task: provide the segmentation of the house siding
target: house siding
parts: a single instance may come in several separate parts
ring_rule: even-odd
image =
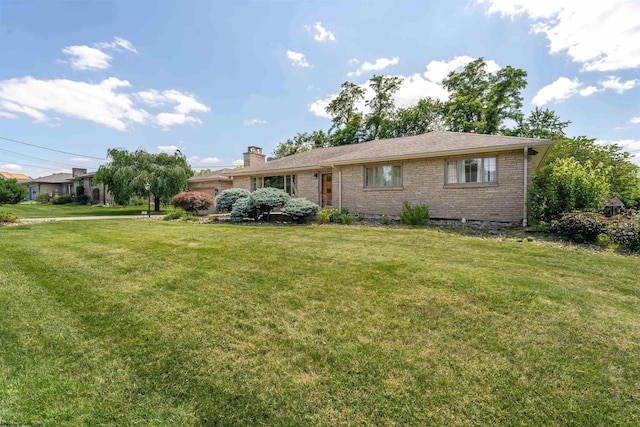
[[[194,191],[203,192],[211,195],[215,197],[223,191],[234,187],[233,181],[225,181],[214,180],[210,181],[204,181],[188,182],[188,191]],[[215,189],[218,188],[218,192],[216,195]]]
[[[523,218],[523,180],[524,153],[521,149],[506,152],[474,155],[473,157],[488,157],[493,156],[497,158],[497,184],[491,184],[446,186],[445,181],[445,161],[472,157],[470,156],[459,156],[388,162],[366,165],[402,164],[403,187],[373,189],[364,187],[364,165],[354,165],[342,166],[338,168],[342,173],[342,207],[348,209],[353,213],[369,215],[384,215],[397,216],[404,201],[427,204],[432,218],[483,220],[511,222],[521,222]],[[338,174],[334,171],[334,204],[338,206]],[[531,166],[529,161],[528,176],[530,181]]]

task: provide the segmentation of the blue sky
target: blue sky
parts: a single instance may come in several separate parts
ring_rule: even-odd
[[[0,170],[37,177],[81,166],[93,171],[103,162],[108,148],[144,149],[150,152],[181,150],[195,169],[228,167],[237,163],[249,144],[261,146],[268,155],[280,143],[300,132],[329,128],[330,122],[322,110],[345,80],[364,85],[373,74],[403,76],[404,82],[396,101],[405,107],[426,96],[447,98],[441,82],[448,72],[462,67],[475,58],[483,56],[494,71],[509,64],[528,72],[528,85],[523,93],[525,112],[537,106],[554,110],[564,120],[571,120],[569,136],[583,135],[623,146],[640,160],[640,0],[598,2],[511,0],[429,1],[208,1],[41,2],[0,0],[0,136],[65,152],[52,151],[0,139]]]

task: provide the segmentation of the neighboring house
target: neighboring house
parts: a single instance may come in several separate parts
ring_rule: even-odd
[[[94,182],[93,178],[97,172],[91,172],[87,173],[87,169],[73,168],[72,173],[72,178],[69,179],[72,183],[72,192],[75,194],[77,187],[84,187],[84,194],[90,197],[91,201],[98,203],[113,203],[113,198],[104,184]]]
[[[204,174],[194,176],[188,179],[188,191],[198,191],[207,193],[215,197],[221,192],[227,189],[233,188],[233,179],[226,175],[234,169],[224,169],[217,170]]]
[[[6,179],[15,179],[20,183],[26,182],[32,180],[32,178],[24,174],[17,174],[6,172],[0,172],[0,177],[2,177]]]
[[[65,195],[73,193],[72,184],[68,181],[73,175],[69,173],[58,173],[54,174],[25,181],[25,182],[20,183],[27,188],[29,192],[26,200],[36,200],[36,193],[46,193],[51,197],[58,195]]]
[[[451,132],[433,132],[415,136],[371,141],[360,144],[316,149],[267,162],[259,147],[251,146],[244,155],[245,168],[227,173],[233,178],[233,187],[251,190],[264,187],[278,187],[295,197],[303,197],[324,207],[347,208],[353,213],[369,215],[398,215],[404,201],[427,204],[432,218],[482,220],[525,223],[527,219],[526,197],[531,176],[539,167],[554,143],[550,140]]]

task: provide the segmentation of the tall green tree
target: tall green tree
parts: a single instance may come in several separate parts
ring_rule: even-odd
[[[433,131],[444,130],[445,126],[444,105],[441,101],[430,98],[425,98],[418,101],[416,105],[412,107],[398,109],[391,125],[391,137],[400,137],[417,135]]]
[[[320,130],[321,131],[315,131],[311,133],[298,133],[293,137],[282,143],[279,143],[273,153],[274,157],[279,158],[301,153],[312,149],[325,147],[329,145],[329,136],[324,131]]]
[[[373,97],[365,102],[365,105],[369,107],[371,111],[366,117],[365,124],[367,131],[367,140],[372,140],[390,137],[393,129],[392,123],[395,111],[394,95],[399,89],[403,79],[399,77],[387,77],[374,75],[368,83],[373,92]]]
[[[144,186],[148,182],[150,186],[150,193],[154,199],[154,208],[157,213],[160,209],[160,202],[162,198],[167,199],[187,189],[187,181],[194,173],[183,155],[178,151],[171,155],[165,153],[155,154],[148,153],[142,149],[131,152],[126,150],[108,149],[108,156],[110,162],[106,165],[100,166],[94,178],[95,181],[106,184],[116,203],[124,205],[128,204],[133,196],[146,197],[148,193]]]
[[[16,204],[23,200],[28,194],[28,190],[23,186],[14,178],[6,179],[0,176],[0,205],[5,204]]]
[[[561,121],[554,111],[547,109],[543,109],[536,107],[529,115],[518,120],[515,127],[511,129],[505,128],[501,129],[501,133],[506,135],[523,137],[538,138],[557,140],[564,138],[565,134],[565,130],[571,122],[569,121]]]
[[[356,117],[362,117],[362,113],[358,112],[356,104],[364,99],[364,89],[356,84],[346,81],[341,86],[341,91],[337,97],[330,102],[326,108],[326,112],[332,117],[332,130],[343,128],[348,123]]]
[[[597,144],[595,139],[580,136],[575,138],[562,138],[554,146],[548,157],[547,162],[551,163],[556,159],[573,158],[582,163],[590,162],[594,165],[601,165],[608,171],[604,178],[610,187],[609,195],[620,198],[627,207],[640,208],[640,168],[631,162],[631,155],[616,144]]]
[[[496,134],[505,120],[510,119],[516,121],[521,120],[522,97],[521,92],[527,85],[526,79],[527,73],[523,70],[508,66],[493,74],[486,71],[486,63],[482,57],[470,62],[461,72],[451,72],[443,82],[443,86],[449,91],[450,95],[446,105],[447,125],[451,131],[466,132],[472,131],[485,134]]]

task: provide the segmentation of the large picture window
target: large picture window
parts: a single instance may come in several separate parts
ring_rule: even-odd
[[[485,158],[476,158],[456,160],[449,160],[446,164],[446,184],[452,184],[479,183],[496,183],[496,157],[487,157]]]
[[[277,176],[253,177],[251,179],[251,191],[254,191],[260,188],[267,188],[269,187],[282,189],[292,196],[296,197],[297,191],[297,184],[296,175],[281,175]]]
[[[399,165],[383,165],[385,166],[367,167],[365,169],[365,187],[398,187],[402,186],[402,167]]]

